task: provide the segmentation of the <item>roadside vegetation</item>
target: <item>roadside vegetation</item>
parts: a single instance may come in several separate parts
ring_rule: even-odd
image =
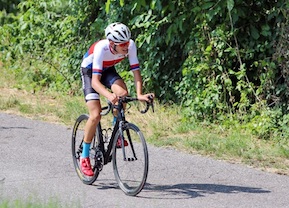
[[[12,201],[5,200],[0,202],[0,208],[8,208],[12,207],[23,208],[51,208],[60,207],[59,204],[53,203],[44,204],[35,202],[23,202],[22,200],[18,200]]]
[[[133,106],[129,109],[128,120],[139,125],[147,138],[148,143],[162,147],[168,147],[194,154],[199,154],[231,162],[244,164],[267,171],[289,175],[289,83],[288,79],[289,47],[288,29],[289,17],[289,2],[284,0],[271,2],[266,0],[250,1],[233,0],[219,1],[191,1],[171,0],[165,3],[158,0],[134,0],[129,2],[96,0],[87,1],[41,0],[1,0],[0,19],[0,54],[1,62],[0,91],[0,111],[18,114],[36,119],[60,123],[71,127],[79,114],[86,112],[81,90],[79,66],[83,54],[89,45],[97,39],[103,38],[104,28],[109,22],[120,21],[129,26],[136,41],[144,79],[145,91],[154,91],[157,97],[155,111],[142,115],[136,111],[142,106]],[[134,85],[126,62],[117,66],[122,77],[126,80],[132,95],[134,94]]]

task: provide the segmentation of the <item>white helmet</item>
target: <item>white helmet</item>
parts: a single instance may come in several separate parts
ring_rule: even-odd
[[[131,33],[128,27],[125,25],[119,22],[116,22],[111,24],[106,27],[105,32],[106,38],[113,41],[117,43],[121,43],[129,41],[131,37]]]

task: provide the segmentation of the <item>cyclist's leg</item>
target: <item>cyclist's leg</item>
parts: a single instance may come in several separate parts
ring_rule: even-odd
[[[128,94],[127,86],[126,85],[120,75],[116,72],[115,67],[110,67],[103,72],[102,76],[101,81],[106,87],[110,89],[118,96],[127,96]]]
[[[123,80],[124,79],[118,79],[116,80],[115,80],[111,87],[111,90],[119,97],[127,96],[128,94],[127,86],[126,85]],[[115,119],[117,115],[117,111],[115,108],[114,110],[114,120],[117,120]],[[126,103],[123,104],[125,110],[126,107]]]
[[[82,68],[81,71],[81,75],[83,86],[83,90],[87,107],[89,112],[89,117],[85,126],[84,133],[85,131],[84,138],[83,147],[81,159],[80,163],[81,169],[84,174],[88,176],[93,176],[93,172],[90,163],[89,155],[90,147],[91,142],[95,134],[96,126],[97,126],[99,122],[101,117],[100,113],[101,111],[101,107],[98,93],[92,88],[91,83],[92,73],[91,69]]]
[[[103,72],[102,77],[102,82],[106,87],[111,89],[118,97],[127,96],[128,94],[127,86],[126,85],[123,80],[120,76],[116,71],[114,67],[110,67],[105,71]],[[115,124],[117,113],[116,109],[114,109],[114,111],[113,125]],[[121,139],[119,137],[117,144],[117,148],[121,147]],[[125,139],[124,141],[124,145],[127,146],[128,144],[128,143]],[[125,105],[124,103],[124,107],[125,109]]]
[[[86,103],[89,113],[89,118],[87,122],[85,127],[85,131],[84,142],[88,143],[92,143],[91,142],[95,134],[96,128],[101,118],[100,114],[101,110],[100,100],[90,100]]]
[[[83,90],[87,107],[89,112],[89,118],[85,127],[85,133],[84,142],[88,143],[92,143],[91,142],[95,133],[96,127],[99,122],[101,117],[100,113],[101,111],[101,107],[99,98],[99,94],[93,89],[91,84],[92,76],[92,70],[90,69],[85,68],[81,68],[81,75]]]
[[[104,71],[103,72],[101,79],[101,82],[108,88],[112,90],[118,97],[123,96],[127,96],[128,94],[127,86],[126,85],[121,77],[116,71],[114,66],[109,68]],[[114,114],[115,116],[118,114],[116,113],[114,108]]]
[[[126,85],[123,80],[124,79],[118,79],[116,80],[115,80],[111,87],[111,90],[118,96],[127,96],[128,94],[127,86]]]
[[[89,155],[91,142],[95,134],[96,128],[100,120],[100,109],[101,109],[99,100],[89,100],[91,101],[87,101],[87,105],[89,112],[89,117],[85,125],[84,134],[83,148],[81,157],[80,162],[81,171],[82,171],[84,175],[91,176],[95,175],[94,174],[94,173],[91,166],[90,159]]]
[[[124,83],[123,79],[118,79],[112,84],[111,88],[114,93],[118,96],[127,96],[128,94],[127,88],[125,83]],[[117,148],[121,148],[121,139],[119,138],[116,145]],[[124,146],[128,146],[128,144],[127,140],[124,140]],[[115,109],[114,114],[115,115],[117,115],[117,111]],[[125,102],[123,105],[125,110],[126,105]]]

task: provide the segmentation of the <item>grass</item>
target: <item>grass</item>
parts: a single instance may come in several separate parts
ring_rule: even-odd
[[[52,203],[50,202],[46,204],[41,203],[37,202],[24,202],[21,200],[16,200],[12,201],[4,200],[4,201],[0,203],[0,208],[10,208],[14,207],[21,208],[51,208],[60,207],[59,203]]]
[[[68,204],[66,205],[61,204],[61,202],[55,198],[51,198],[46,202],[39,202],[42,201],[34,197],[34,199],[30,197],[28,200],[17,199],[15,200],[6,200],[0,201],[0,208],[54,208],[61,207],[65,208],[65,207],[69,208],[80,207],[79,203],[77,202],[71,203],[69,206]]]
[[[199,154],[235,163],[242,163],[262,170],[276,173],[289,175],[289,153],[288,140],[275,142],[270,140],[265,140],[259,139],[243,128],[234,121],[234,125],[227,125],[226,127],[214,124],[200,123],[185,120],[183,117],[183,112],[180,107],[173,105],[160,105],[156,100],[155,107],[155,113],[150,112],[143,114],[137,112],[144,106],[138,105],[132,105],[127,111],[127,119],[133,123],[137,124],[144,134],[148,143],[161,147],[168,147],[193,154]],[[87,112],[82,96],[75,96],[65,95],[55,92],[28,92],[17,88],[17,84],[11,74],[7,73],[7,70],[1,70],[0,83],[0,88],[1,92],[0,99],[0,111],[25,116],[34,119],[63,124],[72,127],[75,120],[80,114]],[[111,124],[111,116],[103,116],[102,123]]]

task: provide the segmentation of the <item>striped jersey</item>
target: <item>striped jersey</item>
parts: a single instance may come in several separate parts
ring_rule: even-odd
[[[81,67],[86,68],[92,69],[92,73],[95,74],[102,74],[102,71],[106,70],[108,68],[113,66],[121,61],[127,57],[128,57],[129,62],[131,71],[132,70],[139,70],[139,63],[137,55],[137,49],[134,41],[131,38],[128,48],[128,52],[126,55],[118,54],[114,54],[111,50],[110,46],[109,45],[109,40],[105,39],[98,41],[91,45],[89,49],[85,54],[83,57],[82,64],[81,62]]]

